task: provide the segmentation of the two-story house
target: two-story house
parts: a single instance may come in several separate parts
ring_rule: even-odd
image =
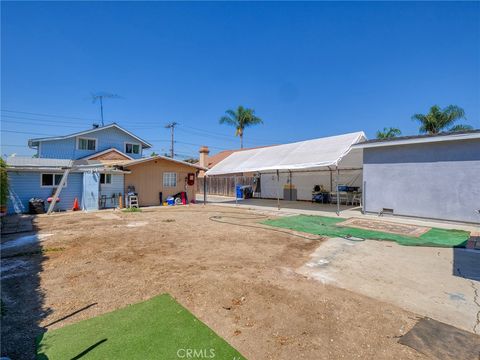
[[[72,209],[76,197],[82,209],[87,210],[118,206],[120,196],[123,200],[129,186],[137,184],[141,204],[150,205],[159,205],[158,195],[150,195],[166,190],[165,196],[186,189],[182,182],[176,179],[198,171],[198,166],[161,156],[143,158],[143,150],[151,148],[151,144],[114,123],[101,127],[94,127],[88,130],[63,136],[29,139],[29,147],[37,150],[37,157],[7,157],[7,170],[9,181],[9,198],[7,212],[12,213],[28,212],[30,198],[39,198],[47,201],[54,193],[65,175],[65,179],[55,210],[67,210]],[[151,183],[152,176],[158,177],[160,173],[163,182]],[[131,175],[130,185],[126,180],[127,175]],[[190,188],[191,197],[195,196]],[[147,199],[146,194],[150,194]]]

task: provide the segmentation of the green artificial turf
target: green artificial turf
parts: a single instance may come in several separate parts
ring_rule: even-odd
[[[345,221],[347,219],[338,217],[338,218],[317,216],[297,215],[299,216],[285,217],[277,219],[264,221],[263,224],[283,228],[314,234],[332,237],[353,237],[365,239],[395,241],[401,245],[412,246],[454,247],[465,247],[470,235],[468,231],[432,228],[427,232],[418,237],[413,237],[400,235],[378,231],[360,229],[349,227],[340,227],[335,224]]]
[[[83,359],[186,359],[190,358],[217,359],[245,359],[242,355],[167,294],[163,294],[144,302],[131,305],[115,311],[54,330],[46,332],[37,339],[37,359]]]

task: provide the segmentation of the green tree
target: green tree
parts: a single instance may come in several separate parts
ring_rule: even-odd
[[[153,151],[150,156],[153,157],[160,155],[154,151]]]
[[[376,136],[377,139],[388,139],[396,137],[402,134],[400,129],[391,127],[387,128],[386,127],[382,130],[384,131],[377,131]]]
[[[473,128],[469,125],[460,124],[454,125],[459,119],[465,119],[465,114],[463,109],[455,105],[450,105],[443,109],[442,109],[437,105],[433,105],[427,114],[413,114],[412,119],[420,123],[419,133],[436,134],[445,131],[455,132],[458,131],[470,130]]]
[[[241,148],[243,148],[243,143],[244,129],[247,127],[263,123],[263,122],[259,117],[255,116],[255,112],[253,109],[245,108],[243,106],[239,106],[235,111],[230,109],[226,111],[226,115],[221,117],[220,124],[225,124],[233,126],[236,128],[235,136],[239,136]]]
[[[182,161],[189,163],[194,164],[195,164],[199,162],[199,159],[195,158],[187,158]]]
[[[5,160],[2,158],[0,158],[0,206],[4,208],[7,204],[8,196],[8,185],[7,166]]]

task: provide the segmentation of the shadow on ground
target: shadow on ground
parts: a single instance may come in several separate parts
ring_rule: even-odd
[[[453,248],[453,275],[462,277],[468,279],[473,280],[480,281],[480,250],[467,249],[463,248]]]
[[[2,235],[1,246],[1,298],[2,302],[1,335],[1,355],[14,359],[35,359],[35,338],[46,330],[38,324],[52,311],[44,307],[44,295],[40,286],[40,275],[43,269],[42,265],[46,257],[46,253],[41,244],[38,234],[38,230],[34,224],[34,218],[30,216],[13,215],[2,218],[2,229],[9,229],[8,234]],[[17,227],[17,232],[10,230]]]

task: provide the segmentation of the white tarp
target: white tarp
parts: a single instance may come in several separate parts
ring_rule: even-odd
[[[364,132],[356,132],[347,134],[316,139],[293,143],[235,152],[206,172],[206,176],[254,172],[293,171],[317,170],[327,168],[330,166],[346,169],[351,168],[361,168],[363,164],[362,152],[358,150],[352,150],[351,146],[366,139]]]
[[[338,180],[335,172],[323,171],[303,172],[281,173],[278,180],[275,173],[262,173],[260,178],[261,188],[261,198],[278,198],[283,199],[283,187],[290,184],[296,189],[297,195],[297,200],[305,200],[310,201],[312,198],[312,191],[315,185],[321,185],[327,191],[334,191],[336,184],[349,186],[362,187],[362,170],[342,170],[338,175]]]

